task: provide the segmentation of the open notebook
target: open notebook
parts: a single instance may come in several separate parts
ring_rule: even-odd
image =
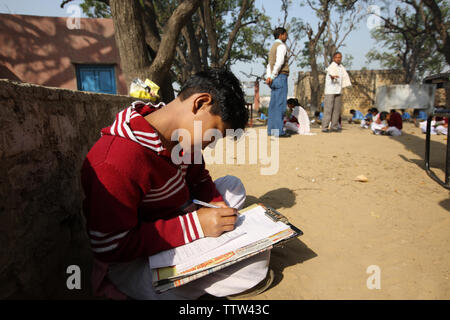
[[[164,251],[149,257],[149,262],[152,273],[154,289],[158,292],[162,292],[182,285],[216,271],[261,252],[270,249],[275,245],[304,233],[289,223],[286,218],[272,208],[255,204],[240,211],[240,215],[233,231],[227,232],[216,238],[207,237],[179,247]]]

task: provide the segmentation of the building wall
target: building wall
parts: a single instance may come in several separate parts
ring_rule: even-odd
[[[343,90],[343,115],[348,114],[350,109],[356,109],[364,112],[374,106],[376,90],[377,87],[387,85],[403,83],[403,74],[397,70],[350,70],[348,72],[353,86]],[[304,106],[308,106],[310,103],[311,92],[309,83],[311,79],[310,72],[299,72],[297,81],[294,90],[295,95],[299,101]],[[324,95],[323,94],[324,90],[325,74],[320,74],[319,78],[320,82],[322,95],[320,101],[323,102]]]
[[[80,180],[80,171],[82,163],[88,151],[100,136],[100,130],[113,122],[116,113],[131,104],[133,97],[91,93],[17,83],[7,80],[0,80],[0,162],[0,299],[9,298],[83,298],[90,297],[90,276],[92,259],[81,210],[83,195]],[[69,291],[66,286],[67,275],[66,270],[68,266],[73,264],[81,267],[82,290]]]
[[[113,23],[111,19],[96,19],[80,18],[80,29],[68,29],[67,24],[68,18],[48,17],[21,15],[0,14],[0,78],[3,78],[42,85],[77,90],[77,85],[75,64],[115,64],[117,94],[124,94],[128,92],[124,76],[120,67],[120,57],[115,41]]]

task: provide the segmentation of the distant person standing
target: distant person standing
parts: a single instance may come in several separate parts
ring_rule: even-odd
[[[342,64],[342,55],[340,52],[336,52],[333,56],[333,61],[327,69],[325,84],[324,113],[322,124],[322,132],[330,132],[328,128],[331,122],[331,131],[337,132],[341,130],[339,127],[339,118],[341,114],[342,104],[342,89],[346,87],[351,86],[351,82],[347,72]]]
[[[271,95],[268,113],[268,136],[272,135],[272,130],[277,128],[278,132],[273,135],[283,137],[291,136],[283,130],[283,119],[286,108],[286,104],[288,89],[288,84],[289,68],[287,50],[285,43],[288,36],[286,29],[280,27],[275,29],[273,34],[275,39],[275,41],[270,50],[269,55],[269,61],[266,72],[266,82],[271,89]]]

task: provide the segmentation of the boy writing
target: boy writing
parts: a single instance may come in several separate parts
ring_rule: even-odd
[[[243,92],[237,79],[231,72],[222,70],[210,70],[194,76],[184,84],[177,98],[166,105],[161,104],[157,106],[137,102],[117,115],[113,125],[102,130],[102,136],[88,153],[82,169],[82,185],[86,196],[83,206],[89,236],[94,257],[93,284],[95,293],[114,298],[153,299],[195,299],[206,293],[216,296],[224,296],[236,294],[253,287],[267,276],[270,251],[266,251],[218,272],[162,294],[156,294],[153,289],[148,257],[161,251],[183,245],[204,237],[216,237],[224,232],[233,230],[237,212],[243,205],[245,198],[245,189],[237,177],[226,176],[213,182],[204,164],[178,163],[177,152],[172,152],[179,141],[173,139],[180,130],[194,137],[194,122],[201,123],[201,138],[183,142],[183,153],[192,154],[195,145],[200,145],[203,150],[211,141],[203,141],[203,133],[210,129],[219,130],[224,137],[226,130],[244,128],[248,118]],[[192,204],[192,198],[219,205],[222,208],[199,208]]]

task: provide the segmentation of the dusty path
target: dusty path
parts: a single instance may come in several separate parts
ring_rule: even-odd
[[[355,125],[344,124],[344,129],[342,133],[322,134],[318,128],[311,129],[318,134],[314,136],[295,136],[280,140],[280,168],[276,175],[260,176],[260,165],[207,165],[214,179],[227,174],[239,176],[247,187],[247,204],[260,201],[279,209],[296,225],[304,231],[304,235],[281,249],[273,249],[271,264],[276,273],[275,283],[271,288],[255,299],[450,299],[450,200],[449,193],[426,175],[423,164],[425,136],[411,124],[405,124],[404,135],[396,138],[373,135]],[[432,141],[432,163],[438,175],[443,176],[446,138],[442,136],[433,136]],[[369,265],[378,265],[381,270],[381,290],[369,290],[365,283],[370,275],[365,272]],[[356,182],[354,177],[363,174],[370,180],[366,183]]]

